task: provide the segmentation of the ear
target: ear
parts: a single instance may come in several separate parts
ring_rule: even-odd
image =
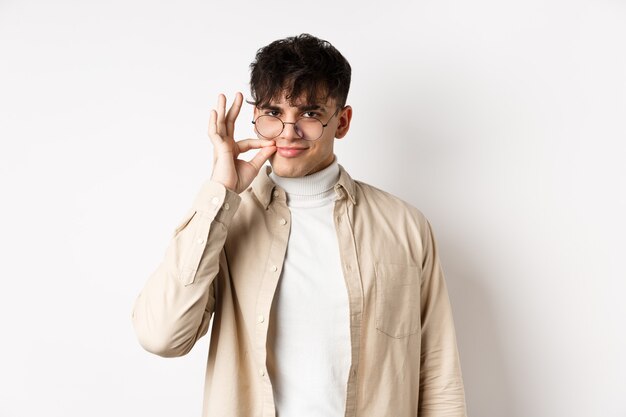
[[[352,116],[352,110],[351,106],[347,105],[340,112],[338,116],[339,122],[335,134],[335,138],[340,139],[344,137],[347,133],[349,129]]]

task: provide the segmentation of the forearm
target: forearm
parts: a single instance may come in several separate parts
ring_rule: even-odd
[[[192,206],[174,232],[163,259],[157,268],[150,276],[141,292],[135,300],[132,313],[132,322],[140,344],[148,351],[164,357],[180,356],[189,352],[197,340],[207,332],[217,295],[214,280],[220,270],[220,257],[227,235],[228,227],[239,205],[241,198],[235,193],[226,189],[223,185],[206,180]]]
[[[419,417],[466,417],[464,388],[451,309],[448,301],[448,297],[444,284],[440,283],[439,293],[430,302],[437,304],[430,312],[429,316],[424,318],[425,323],[422,334],[420,385]]]
[[[421,359],[419,417],[466,417],[465,396],[451,306],[443,273],[437,253],[437,249],[429,224],[424,241],[425,256],[423,266],[423,274],[421,304]]]

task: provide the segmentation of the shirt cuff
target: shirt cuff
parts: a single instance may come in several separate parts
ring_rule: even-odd
[[[207,178],[202,185],[192,205],[193,209],[201,213],[214,217],[214,219],[228,227],[241,201],[241,196],[235,192],[227,188],[222,184]]]

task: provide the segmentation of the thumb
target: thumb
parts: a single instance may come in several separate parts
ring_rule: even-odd
[[[271,145],[273,146],[268,146],[261,148],[259,152],[252,158],[249,163],[254,166],[258,173],[263,165],[277,149],[275,145]]]

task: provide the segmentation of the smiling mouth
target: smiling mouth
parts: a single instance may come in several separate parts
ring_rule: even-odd
[[[277,151],[280,156],[287,157],[295,157],[301,154],[309,148],[282,147],[277,147]]]

